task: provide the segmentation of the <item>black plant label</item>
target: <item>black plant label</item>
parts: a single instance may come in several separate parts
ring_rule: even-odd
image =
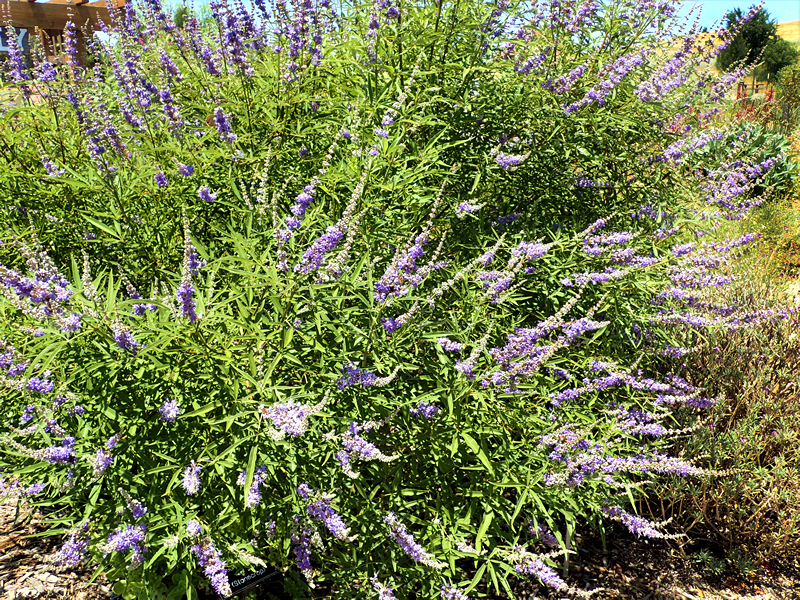
[[[255,571],[233,574],[229,574],[229,582],[232,594],[235,595],[251,589],[267,581],[272,580],[278,577],[284,577],[280,571],[271,567],[263,567]]]

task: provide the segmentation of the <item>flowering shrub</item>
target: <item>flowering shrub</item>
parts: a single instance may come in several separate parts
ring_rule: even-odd
[[[189,16],[179,28],[156,2],[126,8],[102,37],[87,41],[94,68],[80,67],[71,28],[66,32],[67,62],[56,69],[37,59],[29,71],[12,48],[8,77],[22,101],[1,113],[8,168],[0,183],[7,216],[3,229],[0,363],[3,491],[63,509],[54,520],[65,535],[65,549],[48,559],[64,567],[95,559],[133,597],[187,593],[199,586],[230,595],[229,573],[269,563],[289,571],[296,592],[324,582],[337,597],[466,597],[491,587],[511,592],[514,577],[532,577],[558,590],[572,592],[553,568],[577,522],[616,519],[641,536],[668,537],[661,526],[625,510],[641,485],[657,475],[699,476],[710,473],[666,452],[665,439],[697,430],[714,399],[677,374],[657,375],[665,358],[683,355],[675,329],[714,327],[733,330],[786,315],[718,305],[713,290],[731,282],[723,269],[756,241],[756,235],[704,242],[718,220],[740,218],[767,197],[753,191],[780,158],[754,152],[741,134],[725,156],[689,166],[710,142],[728,139],[713,104],[733,83],[698,68],[713,58],[690,27],[672,56],[655,50],[676,33],[675,4],[639,2],[525,5],[402,6],[386,1],[336,12],[328,2],[256,3],[252,14],[239,4],[213,3],[208,21]]]
[[[737,469],[730,477],[707,480],[687,479],[660,482],[651,493],[657,500],[647,507],[660,519],[673,516],[691,538],[704,538],[726,553],[729,565],[756,566],[797,555],[800,517],[794,509],[798,497],[797,430],[797,315],[791,318],[736,332],[715,331],[704,340],[686,338],[683,343],[690,351],[672,362],[675,368],[707,383],[709,392],[723,395],[731,401],[713,407],[714,427],[698,431],[696,435],[677,441],[676,449],[688,455],[705,457],[697,463],[713,469]],[[784,266],[775,251],[780,241],[769,241],[762,256],[753,254],[727,268],[731,275],[746,274],[719,292],[725,304],[737,303],[750,311],[761,310],[786,302],[787,286],[780,279]],[[777,203],[760,212],[746,224],[753,227],[771,217],[781,234],[785,234],[779,216],[790,217],[789,208]],[[683,510],[674,510],[682,502]],[[764,238],[772,234],[767,228]]]

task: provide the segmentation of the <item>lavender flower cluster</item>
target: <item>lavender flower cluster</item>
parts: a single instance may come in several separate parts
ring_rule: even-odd
[[[441,243],[431,258],[430,262],[421,268],[418,264],[418,260],[424,256],[424,247],[429,241],[434,218],[438,211],[442,198],[444,183],[435,200],[426,224],[421,233],[410,240],[404,250],[398,250],[381,278],[375,285],[375,292],[374,297],[377,302],[388,303],[391,299],[404,296],[417,289],[424,279],[433,272],[444,267],[446,263],[436,260],[441,249]],[[393,324],[388,327],[384,322],[384,327],[391,333],[395,328]]]
[[[373,372],[360,369],[355,363],[349,363],[340,369],[341,375],[336,381],[336,385],[339,390],[343,390],[354,385],[360,385],[364,387],[370,387],[375,385],[377,377]]]
[[[547,565],[541,557],[531,553],[523,547],[516,546],[513,553],[508,558],[515,563],[514,570],[518,573],[536,578],[545,585],[562,592],[566,591],[570,588],[558,575],[555,570]]]
[[[201,486],[200,473],[202,468],[193,461],[192,461],[191,465],[185,468],[182,484],[183,487],[187,496],[191,496],[196,495],[199,491]]]
[[[410,414],[415,417],[430,420],[441,410],[436,406],[428,403],[424,401],[420,401],[416,406],[409,409]]]
[[[267,407],[262,405],[259,408],[259,412],[263,418],[269,419],[277,431],[274,435],[276,439],[280,439],[287,434],[293,437],[298,437],[304,434],[308,426],[309,417],[318,412],[324,407],[327,400],[327,395],[321,402],[314,406],[297,404],[292,400]]]
[[[205,575],[216,592],[223,597],[229,597],[232,593],[228,579],[227,568],[221,554],[212,541],[208,538],[204,538],[199,542],[191,547],[191,552],[196,555],[199,566],[203,568]]]
[[[113,552],[122,553],[132,551],[131,566],[133,569],[144,561],[144,556],[147,551],[145,544],[146,534],[146,525],[125,525],[110,534],[105,544],[104,549],[106,555]]]
[[[311,581],[313,577],[313,572],[311,562],[311,540],[312,530],[307,528],[291,532],[290,538],[292,545],[292,550],[295,556],[297,566],[304,575],[307,580]]]
[[[71,529],[68,537],[59,550],[50,555],[45,558],[46,562],[67,570],[73,570],[88,559],[89,539],[88,530],[90,522],[87,518],[79,525]]]
[[[620,522],[632,533],[638,536],[644,537],[652,539],[657,538],[681,537],[663,533],[659,528],[664,523],[654,523],[642,517],[630,514],[617,507],[604,507],[603,512],[607,517]]]
[[[73,333],[81,327],[81,313],[73,312],[69,307],[73,293],[68,282],[60,273],[50,258],[36,240],[36,245],[32,246],[17,242],[19,252],[29,270],[29,276],[0,264],[0,290],[13,306],[29,317],[43,323],[52,323],[65,333]]]
[[[377,591],[379,600],[396,600],[393,590],[390,586],[383,584],[378,580],[377,575],[374,575],[371,579],[372,587]]]
[[[441,337],[436,340],[443,350],[450,352],[459,352],[463,349],[463,344],[459,342],[454,342],[445,337]]]
[[[337,539],[345,541],[351,541],[349,534],[350,530],[346,525],[338,513],[331,507],[331,498],[327,495],[316,492],[306,484],[302,484],[298,488],[297,492],[304,500],[308,501],[307,507],[307,512],[311,518],[324,524],[325,526]]]
[[[436,560],[436,558],[417,543],[413,536],[407,531],[405,527],[397,518],[393,512],[389,512],[383,519],[390,529],[390,535],[405,553],[416,562],[438,570],[446,568],[446,564]]]
[[[370,422],[362,423],[352,422],[347,431],[341,435],[341,441],[342,449],[337,452],[335,457],[345,474],[354,479],[360,475],[352,469],[352,462],[356,460],[390,462],[398,458],[398,454],[389,456],[382,453],[376,445],[366,440],[361,436],[362,432],[366,433],[380,424],[376,422]]]
[[[174,423],[181,412],[179,402],[175,399],[166,399],[165,401],[159,409],[160,417],[162,421],[169,423]]]
[[[183,218],[184,242],[184,257],[183,261],[181,282],[176,291],[176,298],[180,312],[183,317],[187,318],[190,323],[197,321],[199,317],[196,312],[196,302],[194,298],[195,289],[192,280],[192,276],[198,274],[200,269],[206,263],[199,259],[197,252],[191,241],[189,226],[189,220],[184,209]]]

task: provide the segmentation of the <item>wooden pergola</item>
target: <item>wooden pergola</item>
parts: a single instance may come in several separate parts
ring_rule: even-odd
[[[110,26],[111,21],[106,0],[50,0],[46,2],[38,2],[34,0],[0,0],[0,15],[7,19],[15,29],[27,29],[29,37],[37,33],[48,60],[57,61],[64,52],[63,31],[70,20],[75,24],[77,35],[77,47],[79,56],[83,57],[85,53],[83,30],[85,25],[94,30],[99,30],[101,22]],[[125,0],[112,0],[111,4],[116,10],[125,7]]]

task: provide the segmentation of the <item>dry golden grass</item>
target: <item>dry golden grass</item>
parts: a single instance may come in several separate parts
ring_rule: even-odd
[[[778,36],[791,42],[800,42],[800,20],[788,22],[778,24]]]

